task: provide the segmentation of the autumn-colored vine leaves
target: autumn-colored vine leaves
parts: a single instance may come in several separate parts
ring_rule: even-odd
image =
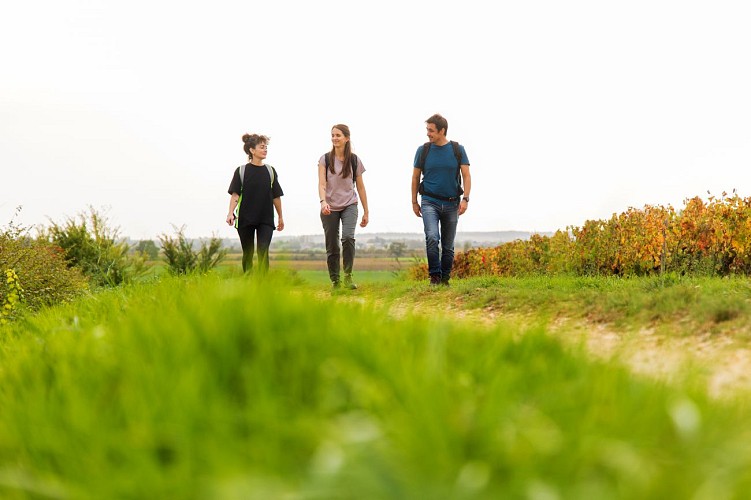
[[[518,240],[502,244],[493,248],[478,248],[456,254],[453,275],[460,278],[481,275],[517,276],[537,273],[556,274],[640,276],[664,272],[697,273],[708,275],[751,274],[751,199],[723,193],[721,197],[708,196],[707,202],[698,197],[686,199],[682,210],[676,210],[671,206],[647,205],[641,209],[631,208],[606,220],[588,220],[581,227],[571,226],[550,236],[532,235],[529,240]]]

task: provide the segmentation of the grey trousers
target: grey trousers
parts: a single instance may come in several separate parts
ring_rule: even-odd
[[[327,263],[330,280],[335,283],[340,281],[340,254],[342,255],[344,274],[349,276],[352,272],[355,254],[355,228],[358,216],[358,204],[354,203],[341,211],[331,211],[330,215],[320,215],[324,231],[327,256]],[[339,243],[339,229],[340,223],[342,228],[341,249]]]

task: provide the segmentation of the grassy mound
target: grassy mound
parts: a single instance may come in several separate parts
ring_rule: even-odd
[[[283,281],[208,278],[165,278],[159,283],[110,290],[40,314],[4,329],[0,340],[0,497],[9,498],[669,498],[742,496],[751,487],[748,408],[740,402],[713,401],[690,384],[670,387],[634,377],[625,369],[589,360],[583,353],[565,349],[540,328],[522,331],[507,327],[477,329],[465,324],[414,317],[391,318],[368,299],[361,304],[320,298],[309,289]]]

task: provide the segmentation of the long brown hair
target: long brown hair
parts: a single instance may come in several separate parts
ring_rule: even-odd
[[[354,178],[355,172],[352,171],[352,166],[351,159],[352,153],[351,148],[350,131],[348,126],[343,124],[337,124],[332,127],[332,129],[338,129],[349,140],[345,143],[344,150],[344,155],[342,172],[341,174],[343,178],[350,177],[350,176]],[[330,155],[330,163],[329,168],[332,174],[335,173],[334,162],[335,164],[335,149],[332,144],[332,149]]]

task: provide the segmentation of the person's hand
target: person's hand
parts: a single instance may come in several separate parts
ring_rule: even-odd
[[[414,214],[418,217],[421,217],[421,211],[420,204],[416,202],[413,202],[412,205],[413,210]]]
[[[227,217],[226,220],[227,224],[231,226],[234,224],[235,218],[234,213],[230,213]]]
[[[326,201],[322,201],[321,204],[321,213],[324,215],[330,215],[331,211],[330,206]]]
[[[465,213],[468,207],[468,202],[464,200],[462,200],[459,205],[458,211],[458,215],[461,215]]]
[[[278,223],[276,228],[278,231],[282,231],[284,228],[284,222],[282,217],[279,217],[278,219]]]
[[[369,216],[367,212],[364,215],[363,213],[362,219],[360,225],[362,227],[366,227],[369,221]]]

